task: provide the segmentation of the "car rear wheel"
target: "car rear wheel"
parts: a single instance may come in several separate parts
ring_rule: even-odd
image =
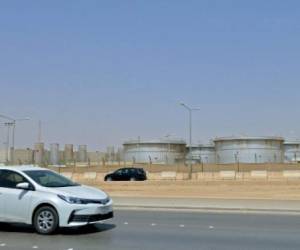
[[[34,227],[36,231],[40,234],[51,234],[55,232],[58,227],[58,215],[55,209],[49,206],[44,206],[42,207],[41,207],[35,212],[33,222]]]

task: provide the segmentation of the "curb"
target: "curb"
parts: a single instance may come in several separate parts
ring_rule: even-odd
[[[256,214],[289,215],[300,215],[300,210],[296,210],[270,209],[263,209],[241,208],[227,208],[205,207],[189,207],[177,206],[173,207],[167,206],[158,206],[152,205],[154,206],[132,205],[119,205],[115,204],[114,207],[115,210],[119,210],[140,211],[157,211],[182,212],[205,213],[219,213],[242,214]]]

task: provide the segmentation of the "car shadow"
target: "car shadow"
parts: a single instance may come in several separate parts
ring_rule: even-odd
[[[116,226],[115,224],[108,224],[96,223],[98,224],[94,224],[81,227],[63,228],[58,229],[54,234],[55,235],[79,235],[92,234],[99,233],[111,230],[117,227]],[[32,226],[24,224],[14,223],[0,223],[0,232],[22,233],[35,234],[37,234],[35,230]]]
[[[78,235],[91,234],[103,232],[111,230],[112,230],[117,227],[116,226],[115,224],[108,224],[96,223],[98,224],[94,224],[81,227],[67,228],[60,228],[57,232],[56,234],[65,235]]]
[[[34,233],[35,231],[33,227],[29,225],[16,223],[0,223],[0,232],[10,232],[27,233]]]

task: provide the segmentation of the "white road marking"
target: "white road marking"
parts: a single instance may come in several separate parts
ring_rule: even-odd
[[[156,226],[156,224],[154,223],[152,223],[151,226]]]
[[[33,246],[32,249],[38,249],[38,246]]]
[[[182,228],[186,226],[182,224],[178,226],[181,227],[182,227]]]
[[[128,225],[128,222],[124,222],[124,225]]]
[[[0,246],[3,247],[7,245],[5,243],[1,243]]]
[[[209,226],[209,229],[214,229],[214,226]]]
[[[69,250],[73,250],[73,248],[68,248],[70,249],[66,249]]]

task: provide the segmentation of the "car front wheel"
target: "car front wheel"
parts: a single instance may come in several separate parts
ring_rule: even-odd
[[[55,232],[58,227],[58,215],[55,209],[49,206],[44,206],[42,207],[41,207],[35,212],[33,222],[34,227],[36,231],[40,234],[51,234]]]

